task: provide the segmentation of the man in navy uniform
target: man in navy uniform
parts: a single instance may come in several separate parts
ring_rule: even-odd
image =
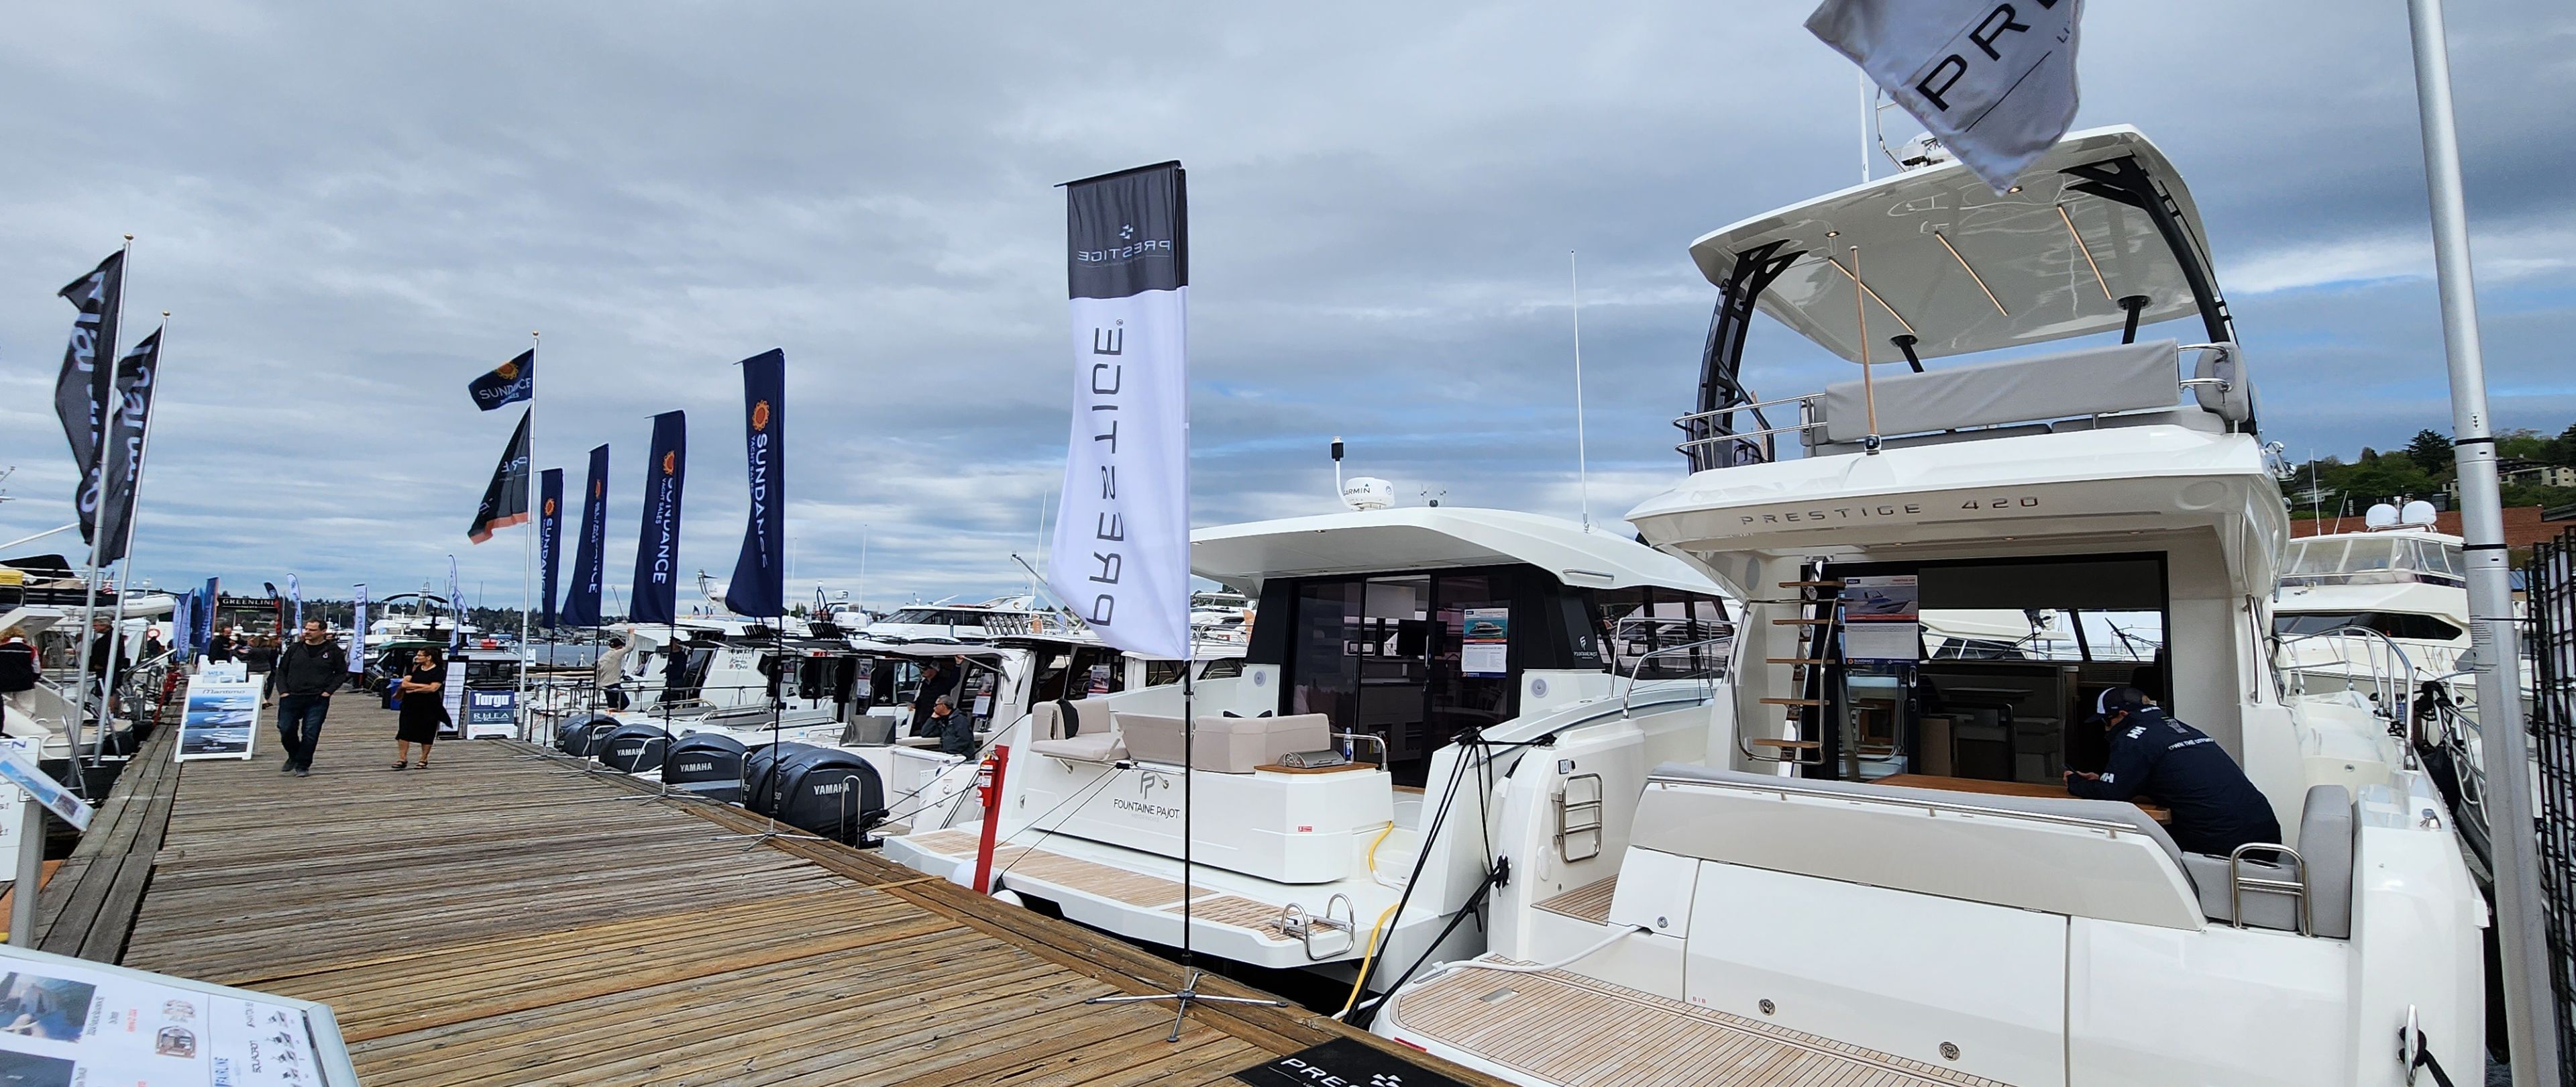
[[[2068,792],[2083,798],[2125,801],[2143,795],[2170,809],[2173,818],[2167,830],[2181,850],[2224,857],[2243,843],[2281,843],[2281,832],[2270,803],[2212,737],[2171,717],[2135,687],[2114,687],[2098,698],[2095,712],[2109,736],[2109,757],[2101,773],[2065,772]]]

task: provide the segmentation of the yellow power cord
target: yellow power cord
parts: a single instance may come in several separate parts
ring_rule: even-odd
[[[1355,1005],[1361,994],[1361,987],[1364,983],[1379,943],[1379,937],[1387,920],[1403,904],[1399,901],[1382,912],[1372,929],[1368,950],[1365,954],[1353,987],[1345,1004],[1333,1016],[1338,1019],[1348,1014]]]
[[[1376,950],[1385,922],[1402,904],[1400,900],[1380,915],[1371,931],[1369,947],[1366,951],[1351,993],[1342,1008],[1333,1015],[1337,1019],[1347,1014],[1356,1004]],[[1374,882],[1376,876],[1375,851],[1390,834],[1396,825],[1391,821],[1373,841],[1366,855],[1367,866]]]

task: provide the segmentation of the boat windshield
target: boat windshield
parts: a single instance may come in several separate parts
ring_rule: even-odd
[[[2288,568],[2281,581],[2288,586],[2317,585],[2387,584],[2417,582],[2459,586],[2466,584],[2460,546],[2417,536],[2385,536],[2325,536],[2296,541],[2290,545]]]

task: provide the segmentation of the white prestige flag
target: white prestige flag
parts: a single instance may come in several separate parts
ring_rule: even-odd
[[[357,583],[354,588],[354,603],[351,635],[347,648],[347,672],[362,674],[366,667],[365,638],[368,627],[367,613],[368,605],[368,587],[366,583]]]
[[[2078,109],[2076,58],[2082,0],[1825,0],[1804,23],[1815,35],[1855,62],[1965,165],[2000,195],[2022,171],[2066,134]]]
[[[1077,360],[1068,461],[1047,571],[1049,587],[1110,646],[1151,656],[1186,658],[1191,650],[1189,607],[1188,421],[1185,348],[1187,253],[1184,173],[1176,161],[1068,183],[1069,271],[1073,343]]]

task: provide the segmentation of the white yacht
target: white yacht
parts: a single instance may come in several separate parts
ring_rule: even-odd
[[[1193,535],[1192,572],[1255,597],[1261,618],[1240,661],[1221,661],[1195,685],[1195,759],[1183,770],[1182,689],[1169,684],[1039,704],[1009,732],[996,820],[998,890],[1139,943],[1178,945],[1185,897],[1197,952],[1264,968],[1320,971],[1350,986],[1365,959],[1387,964],[1369,987],[1392,985],[1398,967],[1444,947],[1451,955],[1480,951],[1485,934],[1466,914],[1506,876],[1490,864],[1498,793],[1562,763],[1586,768],[1561,830],[1573,843],[1598,840],[1584,789],[1635,785],[1655,761],[1697,757],[1730,709],[1714,692],[1729,625],[1714,584],[1680,561],[1611,532],[1523,512],[1437,507],[1364,510],[1202,529]],[[964,825],[887,839],[890,858],[964,884],[975,878],[980,827]],[[1183,890],[1182,773],[1195,793],[1194,872]],[[1546,873],[1510,872],[1511,886]]]
[[[2442,681],[2462,703],[2473,700],[2473,684],[2450,682],[2471,645],[2462,538],[2433,530],[2434,510],[2420,500],[2403,508],[2383,503],[2368,510],[2365,531],[2316,535],[2290,542],[2274,614],[2274,627],[2283,638],[2286,663],[2314,694],[2349,689],[2377,695],[2371,681],[2392,676],[2404,682],[2399,695],[2411,695],[2423,682]]]
[[[861,636],[876,640],[952,639],[962,641],[979,639],[1001,634],[1053,629],[1054,615],[1038,606],[1035,597],[1025,595],[994,598],[979,602],[961,602],[953,599],[906,605],[860,629]]]
[[[1376,1009],[1376,1032],[1520,1084],[1719,1083],[1760,1072],[1779,1081],[1893,1084],[2402,1084],[2418,1038],[2459,1083],[2483,1074],[2482,930],[2488,917],[2435,784],[2367,704],[2296,697],[2272,651],[2272,592],[2289,525],[2192,198],[2162,152],[2125,126],[2070,135],[1998,197],[1957,165],[1934,164],[1747,220],[1697,240],[1690,252],[1721,294],[1696,411],[1681,419],[1692,475],[1627,515],[1652,545],[1686,557],[1749,602],[1735,646],[1734,723],[1712,732],[1708,749],[1607,793],[1596,842],[1560,835],[1586,763],[1543,759],[1546,775],[1510,780],[1492,836],[1516,879],[1495,894],[1489,954],[1420,974]],[[2069,798],[2060,771],[2100,769],[2106,737],[2083,719],[2102,689],[2135,684],[2222,745],[2269,800],[2289,842],[2213,856],[2185,851],[2148,803]],[[1847,361],[1900,363],[1799,397],[1760,402],[1739,383],[1745,333],[1756,307]],[[1954,612],[2068,612],[2087,646],[2075,660],[1928,658],[1922,635]],[[1931,367],[1925,359],[2048,344],[2080,335],[2112,340]],[[2136,339],[2140,325],[2190,320],[2186,341]]]

